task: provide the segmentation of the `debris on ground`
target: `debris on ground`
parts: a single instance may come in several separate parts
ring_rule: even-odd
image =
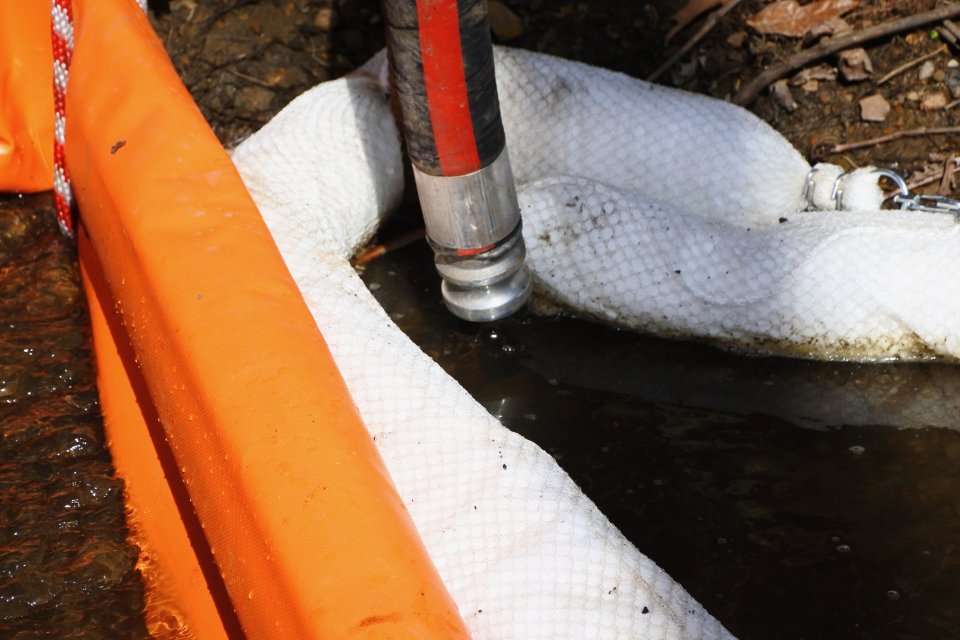
[[[539,0],[527,3],[516,0],[490,0],[494,41],[584,61],[646,79],[657,71],[657,81],[744,104],[783,133],[812,162],[827,160],[852,168],[865,165],[892,166],[905,173],[919,171],[936,154],[949,155],[958,149],[957,136],[951,132],[960,98],[959,27],[951,20],[960,14],[960,3],[938,5],[935,0],[821,0],[814,2],[747,0],[701,0],[624,3],[607,0]],[[232,145],[252,133],[294,97],[316,83],[348,72],[383,46],[383,27],[377,0],[171,0],[167,10],[153,10],[154,22],[183,78],[223,142]],[[850,144],[879,139],[883,141],[851,149]],[[889,137],[899,131],[921,131],[925,133]]]

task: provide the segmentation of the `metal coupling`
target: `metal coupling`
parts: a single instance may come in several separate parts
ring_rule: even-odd
[[[459,176],[442,176],[428,174],[413,166],[425,223],[427,238],[434,251],[437,270],[443,279],[442,288],[443,299],[449,310],[460,318],[472,321],[491,321],[510,315],[526,303],[532,291],[532,283],[529,272],[524,263],[525,249],[522,237],[519,207],[508,155],[505,147],[494,161],[477,171]]]

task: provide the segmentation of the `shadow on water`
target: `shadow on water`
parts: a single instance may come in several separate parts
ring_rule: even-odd
[[[740,638],[828,639],[833,638],[943,639],[960,637],[960,379],[960,367],[938,364],[877,366],[740,357],[703,346],[652,339],[575,320],[517,317],[490,326],[459,322],[443,309],[428,247],[419,242],[368,265],[363,277],[380,302],[406,333],[508,427],[528,437],[550,452],[631,541],[668,571]]]

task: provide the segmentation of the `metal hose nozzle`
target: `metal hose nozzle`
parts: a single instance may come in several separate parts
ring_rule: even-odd
[[[533,285],[524,263],[525,252],[521,232],[520,213],[502,125],[494,75],[492,45],[484,0],[383,0],[394,85],[401,110],[406,148],[414,169],[428,239],[435,252],[437,269],[443,280],[442,290],[445,304],[456,316],[473,321],[495,320],[515,312],[528,300]]]

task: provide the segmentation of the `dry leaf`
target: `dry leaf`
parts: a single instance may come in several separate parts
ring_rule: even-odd
[[[821,0],[802,6],[795,0],[781,0],[768,6],[747,20],[747,24],[762,33],[783,35],[794,37],[802,37],[819,25],[831,19],[842,15],[858,7],[860,0]]]
[[[665,36],[665,42],[669,42],[674,36],[701,15],[712,9],[725,6],[735,0],[689,0],[673,14],[669,20],[673,25],[667,32]]]
[[[853,82],[861,81],[870,77],[873,72],[872,62],[866,51],[862,48],[843,50],[838,55],[838,67],[841,74],[845,80]]]
[[[860,100],[859,104],[861,112],[861,120],[869,122],[882,122],[891,110],[890,105],[881,94],[874,94]]]
[[[827,35],[832,35],[836,36],[851,32],[854,30],[846,21],[839,17],[833,17],[813,27],[810,31],[810,35],[814,38],[818,38]]]

